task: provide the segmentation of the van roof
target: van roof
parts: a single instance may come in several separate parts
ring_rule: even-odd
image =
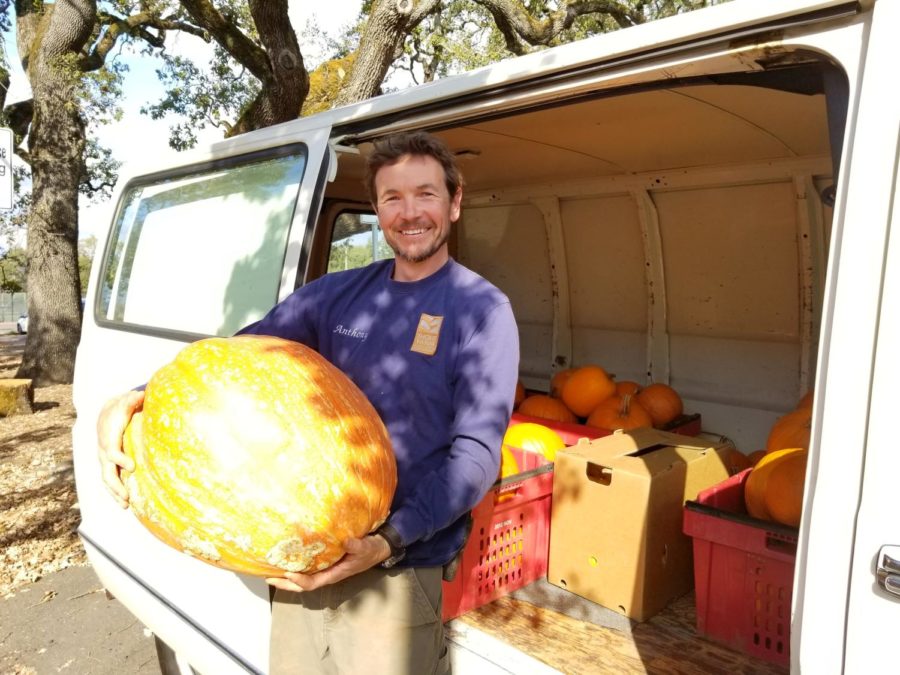
[[[378,127],[381,134],[407,111],[420,111],[427,106],[441,106],[478,96],[541,82],[589,68],[608,68],[659,52],[671,46],[730,37],[737,39],[771,28],[776,29],[824,20],[835,16],[856,14],[867,3],[842,0],[779,0],[775,3],[756,0],[734,0],[729,2],[600,35],[503,61],[457,75],[387,94],[269,127],[214,143],[205,148],[183,153],[183,165],[283,143],[307,130],[332,127],[336,138],[359,134],[361,129]],[[149,159],[150,164],[128,172],[134,175],[164,168]]]

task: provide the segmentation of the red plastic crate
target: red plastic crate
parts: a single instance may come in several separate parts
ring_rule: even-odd
[[[485,604],[546,576],[549,545],[549,530],[553,475],[553,464],[537,453],[511,448],[521,470],[518,474],[499,480],[472,512],[473,526],[454,580],[443,584],[443,620],[446,621]]]
[[[700,493],[695,501],[687,501],[684,513],[684,532],[693,538],[697,630],[699,634],[753,656],[785,666],[790,662],[790,632],[792,587],[798,535],[796,528],[756,519],[748,515],[744,503],[744,487],[750,468]]]

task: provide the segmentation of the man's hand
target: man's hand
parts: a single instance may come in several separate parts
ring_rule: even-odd
[[[97,426],[99,454],[103,482],[122,508],[128,508],[128,494],[120,476],[120,469],[134,471],[134,461],[123,452],[123,437],[125,429],[136,411],[142,408],[144,397],[144,391],[130,391],[107,401],[98,417]]]
[[[371,568],[390,557],[392,551],[386,540],[381,536],[376,534],[367,536],[361,539],[350,538],[345,543],[346,554],[338,563],[320,572],[310,574],[286,572],[285,578],[266,578],[267,583],[281,590],[298,592],[313,590],[329,584],[332,584]]]

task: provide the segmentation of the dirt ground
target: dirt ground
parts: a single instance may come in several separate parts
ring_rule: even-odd
[[[86,557],[76,532],[80,519],[73,477],[71,430],[75,415],[71,400],[71,386],[61,385],[36,389],[34,414],[0,418],[0,675],[40,675],[59,672],[75,675],[151,675],[159,670],[152,634],[117,601],[107,598]],[[24,345],[24,336],[0,333],[0,378],[14,377]]]
[[[86,565],[86,557],[76,533],[80,518],[75,491],[72,457],[71,427],[75,419],[70,385],[58,385],[35,389],[35,413],[0,418],[0,598],[5,598],[50,573],[75,565]],[[0,378],[13,378],[20,359],[25,337],[14,335],[0,335]]]

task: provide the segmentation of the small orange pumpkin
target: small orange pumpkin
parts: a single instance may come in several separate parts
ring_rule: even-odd
[[[786,448],[808,448],[810,440],[812,408],[800,408],[786,414],[777,420],[770,431],[766,444],[766,451],[770,452]]]
[[[745,503],[748,512],[752,517],[768,520],[774,520],[767,505],[766,496],[769,489],[769,482],[773,474],[781,464],[786,462],[791,456],[801,454],[805,457],[807,451],[803,448],[786,448],[767,453],[753,468],[748,475],[745,485]]]
[[[774,466],[768,479],[764,498],[765,506],[771,518],[777,522],[796,527],[800,525],[805,477],[807,462],[807,452],[803,451],[789,454],[785,459]]]
[[[755,466],[766,454],[766,449],[761,449],[753,452],[748,456],[748,459],[750,466]]]
[[[671,387],[663,383],[653,383],[640,390],[636,396],[638,401],[650,415],[653,421],[653,426],[661,427],[673,421],[683,413],[683,403],[679,394]]]
[[[615,382],[616,388],[616,394],[620,396],[626,395],[635,395],[641,390],[641,386],[637,382],[625,380]]]
[[[576,369],[574,368],[570,368],[562,370],[555,373],[551,379],[550,388],[550,395],[556,398],[561,398],[562,389],[565,383]]]
[[[568,377],[562,388],[561,398],[565,404],[572,412],[581,417],[587,417],[603,401],[615,394],[615,384],[604,369],[595,365],[588,365],[577,369]]]
[[[577,417],[567,408],[563,402],[544,394],[534,394],[525,398],[518,408],[518,412],[522,414],[558,422],[573,423],[577,422]]]
[[[514,409],[517,409],[526,397],[526,392],[524,386],[521,381],[517,381],[514,397]]]
[[[752,466],[751,461],[749,457],[733,447],[729,447],[723,454],[723,460],[728,471],[729,475],[735,475]]]
[[[619,429],[628,430],[643,427],[652,427],[652,419],[649,414],[633,396],[627,394],[623,396],[612,395],[600,403],[586,420],[586,426],[614,431]]]

